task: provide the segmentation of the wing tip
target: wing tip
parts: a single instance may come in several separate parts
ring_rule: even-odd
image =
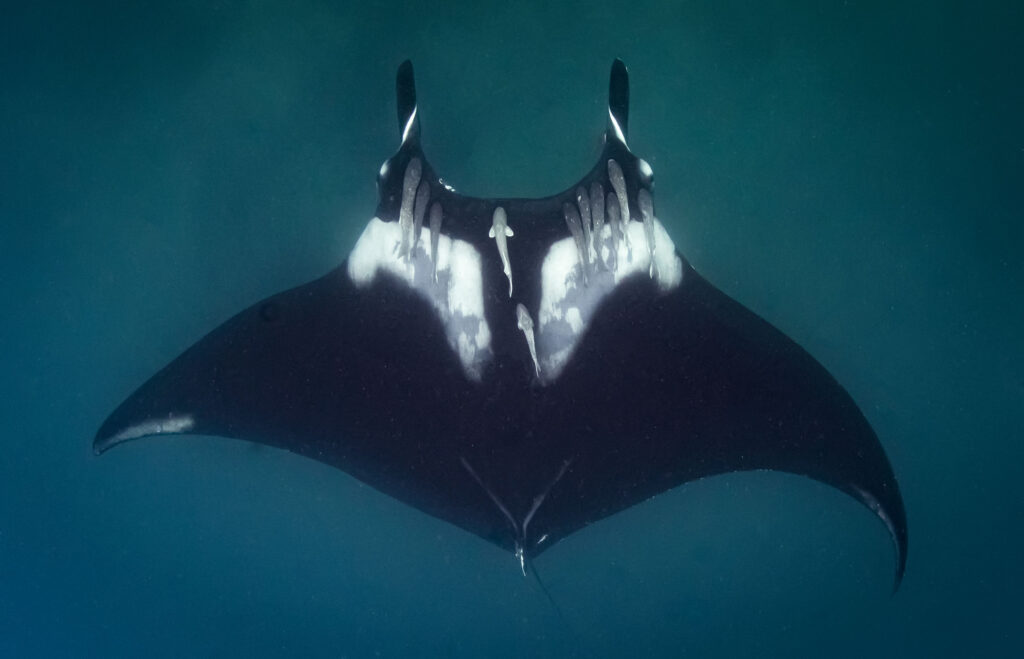
[[[112,447],[124,442],[150,436],[186,434],[192,431],[196,425],[194,417],[189,414],[170,414],[162,417],[148,419],[127,426],[115,425],[110,418],[101,427],[94,438],[92,446],[95,455],[101,455]]]
[[[890,532],[894,543],[896,555],[896,562],[893,586],[891,594],[894,596],[900,588],[905,574],[907,554],[907,536],[905,524],[898,532],[895,528],[890,526]]]
[[[889,533],[893,543],[895,554],[895,568],[892,592],[893,596],[898,591],[902,583],[905,572],[907,556],[908,536],[905,513],[901,499],[898,494],[894,504],[892,501],[888,507],[875,506],[868,504],[885,525]]]
[[[94,455],[99,456],[103,454],[113,447],[125,440],[118,439],[116,434],[106,433],[102,432],[98,432],[94,438],[92,444],[92,448]]]
[[[96,434],[92,442],[92,448],[94,456],[100,456],[116,445],[127,440],[118,438],[119,433],[111,431],[107,429],[108,424],[104,424]]]
[[[866,490],[854,487],[851,492],[855,499],[868,508],[882,521],[891,538],[895,554],[895,567],[892,594],[894,595],[900,588],[905,572],[907,556],[908,535],[905,511],[902,500],[897,489],[894,496],[890,491],[885,504]]]
[[[898,567],[896,573],[891,593],[889,594],[894,598],[901,586],[903,578],[903,571],[902,567]]]
[[[100,456],[119,442],[116,439],[119,429],[114,428],[109,417],[98,430],[95,435],[92,442],[92,448],[94,455]]]

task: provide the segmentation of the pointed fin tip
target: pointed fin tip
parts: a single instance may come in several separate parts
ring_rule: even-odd
[[[92,448],[94,455],[99,456],[120,442],[115,440],[116,435],[105,433],[102,430],[97,433],[92,442]]]
[[[414,117],[417,102],[413,66],[411,60],[407,59],[398,66],[396,78],[396,95],[399,130],[404,139],[415,132],[409,124]]]
[[[622,59],[616,58],[613,62],[610,73],[608,106],[609,112],[609,131],[625,144],[628,133],[629,98],[629,82],[628,71]]]
[[[97,431],[93,437],[92,446],[93,453],[97,456],[101,455],[117,443],[115,439],[118,434],[119,429],[112,427],[111,419],[107,418]]]
[[[905,573],[907,553],[907,548],[906,533],[904,532],[902,539],[894,534],[893,538],[896,554],[896,564],[893,587],[890,595],[895,596],[901,586]]]
[[[901,585],[905,571],[908,545],[906,520],[902,500],[897,492],[896,503],[887,508],[877,498],[866,490],[856,487],[845,491],[860,503],[869,509],[884,525],[892,541],[895,554],[895,567],[893,585],[891,595],[895,595]]]
[[[898,568],[895,576],[893,586],[891,591],[890,596],[894,597],[900,589],[902,582],[904,574],[902,569]]]
[[[895,595],[901,585],[905,572],[908,545],[905,515],[902,505],[897,508],[899,523],[893,520],[890,511],[877,504],[873,505],[869,502],[862,499],[862,503],[868,506],[884,524],[891,538],[895,554],[895,567],[893,585],[891,594]]]
[[[146,437],[166,435],[179,435],[192,433],[195,429],[196,425],[194,417],[190,414],[169,414],[165,416],[146,419],[137,423],[114,426],[109,418],[101,427],[94,438],[92,446],[95,455],[100,455],[116,445],[129,441]]]

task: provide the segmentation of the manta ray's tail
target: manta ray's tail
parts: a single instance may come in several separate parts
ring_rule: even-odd
[[[553,597],[543,581],[536,567],[531,562],[529,572],[533,574],[535,582],[555,612],[558,619],[562,626],[572,638],[581,654],[585,656],[597,656],[584,643],[582,638],[577,632]]]

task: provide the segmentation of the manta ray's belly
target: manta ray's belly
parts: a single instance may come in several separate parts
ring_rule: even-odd
[[[386,272],[402,281],[431,303],[444,326],[448,343],[458,356],[466,376],[473,381],[480,381],[483,368],[492,356],[490,328],[485,318],[480,254],[471,244],[421,228],[419,238],[411,243],[408,258],[401,255],[403,231],[398,222],[385,222],[375,217],[369,222],[348,259],[348,275],[358,287],[368,286],[381,271]]]
[[[537,272],[526,273],[528,280],[541,281],[539,307],[532,310],[519,301],[514,318],[509,316],[507,322],[515,322],[526,341],[534,372],[540,384],[550,384],[559,377],[604,300],[630,276],[650,276],[664,294],[679,286],[683,277],[683,263],[665,229],[654,216],[650,192],[642,186],[633,197],[640,219],[631,213],[624,171],[615,158],[606,161],[608,192],[600,180],[576,188],[573,201],[565,201],[560,208],[570,237],[553,239],[546,247]],[[401,199],[397,220],[387,221],[374,217],[368,224],[348,259],[348,274],[357,287],[367,287],[382,270],[407,285],[431,304],[445,328],[446,339],[470,381],[481,381],[484,367],[494,355],[485,309],[483,283],[482,256],[474,244],[440,233],[443,214],[439,201],[433,201],[428,228],[423,225],[431,195],[429,184],[423,178],[423,163],[418,157],[410,159],[401,173]],[[488,237],[494,240],[509,287],[508,296],[513,297],[513,274],[518,267],[506,241],[514,237],[505,208],[495,205]],[[640,158],[633,166],[638,167],[643,180],[650,182],[650,167]]]
[[[589,251],[589,268],[580,263],[581,252],[572,236],[553,243],[543,261],[541,273],[541,296],[536,343],[542,383],[549,383],[558,378],[601,303],[629,276],[640,273],[653,277],[662,291],[670,291],[682,283],[683,267],[674,245],[661,223],[652,218],[653,249],[648,243],[648,230],[639,222],[629,222],[620,238],[614,234],[620,230],[616,225],[606,224],[594,235]],[[589,269],[586,281],[582,274]]]
[[[540,382],[547,385],[558,378],[604,299],[627,278],[635,274],[651,275],[662,291],[670,291],[682,282],[683,264],[662,224],[651,217],[649,224],[633,221],[626,224],[604,224],[585,242],[589,252],[585,265],[581,258],[582,243],[570,236],[552,243],[541,265],[541,295],[536,328],[521,325],[530,316],[524,306],[519,321],[531,351]],[[348,259],[348,275],[358,287],[366,287],[383,271],[403,282],[430,303],[444,326],[448,344],[457,355],[468,379],[480,381],[484,367],[493,355],[490,328],[485,317],[480,254],[472,244],[421,228],[419,240],[410,241],[407,257],[401,256],[403,231],[399,223],[371,219]]]

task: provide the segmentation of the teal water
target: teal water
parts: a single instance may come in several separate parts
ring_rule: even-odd
[[[0,329],[0,657],[365,656],[1021,657],[1024,501],[1018,489],[1024,455],[1024,265],[1024,134],[1022,10],[1017,3],[782,3],[726,2],[358,6],[271,2],[33,3],[6,9],[0,32],[0,284],[4,314]],[[880,435],[903,489],[910,524],[910,550],[904,587],[890,598],[892,551],[882,526],[851,499],[807,480],[775,474],[737,474],[688,485],[573,535],[537,561],[564,621],[506,553],[383,496],[339,472],[280,452],[221,439],[151,440],[93,457],[90,438],[107,413],[142,380],[244,304],[320,275],[343,259],[375,208],[374,176],[397,145],[392,76],[406,56],[415,61],[426,152],[444,177],[466,194],[539,196],[559,191],[590,167],[599,150],[609,64],[621,56],[632,72],[631,147],[655,169],[657,210],[679,247],[706,277],[809,348],[852,393]]]

